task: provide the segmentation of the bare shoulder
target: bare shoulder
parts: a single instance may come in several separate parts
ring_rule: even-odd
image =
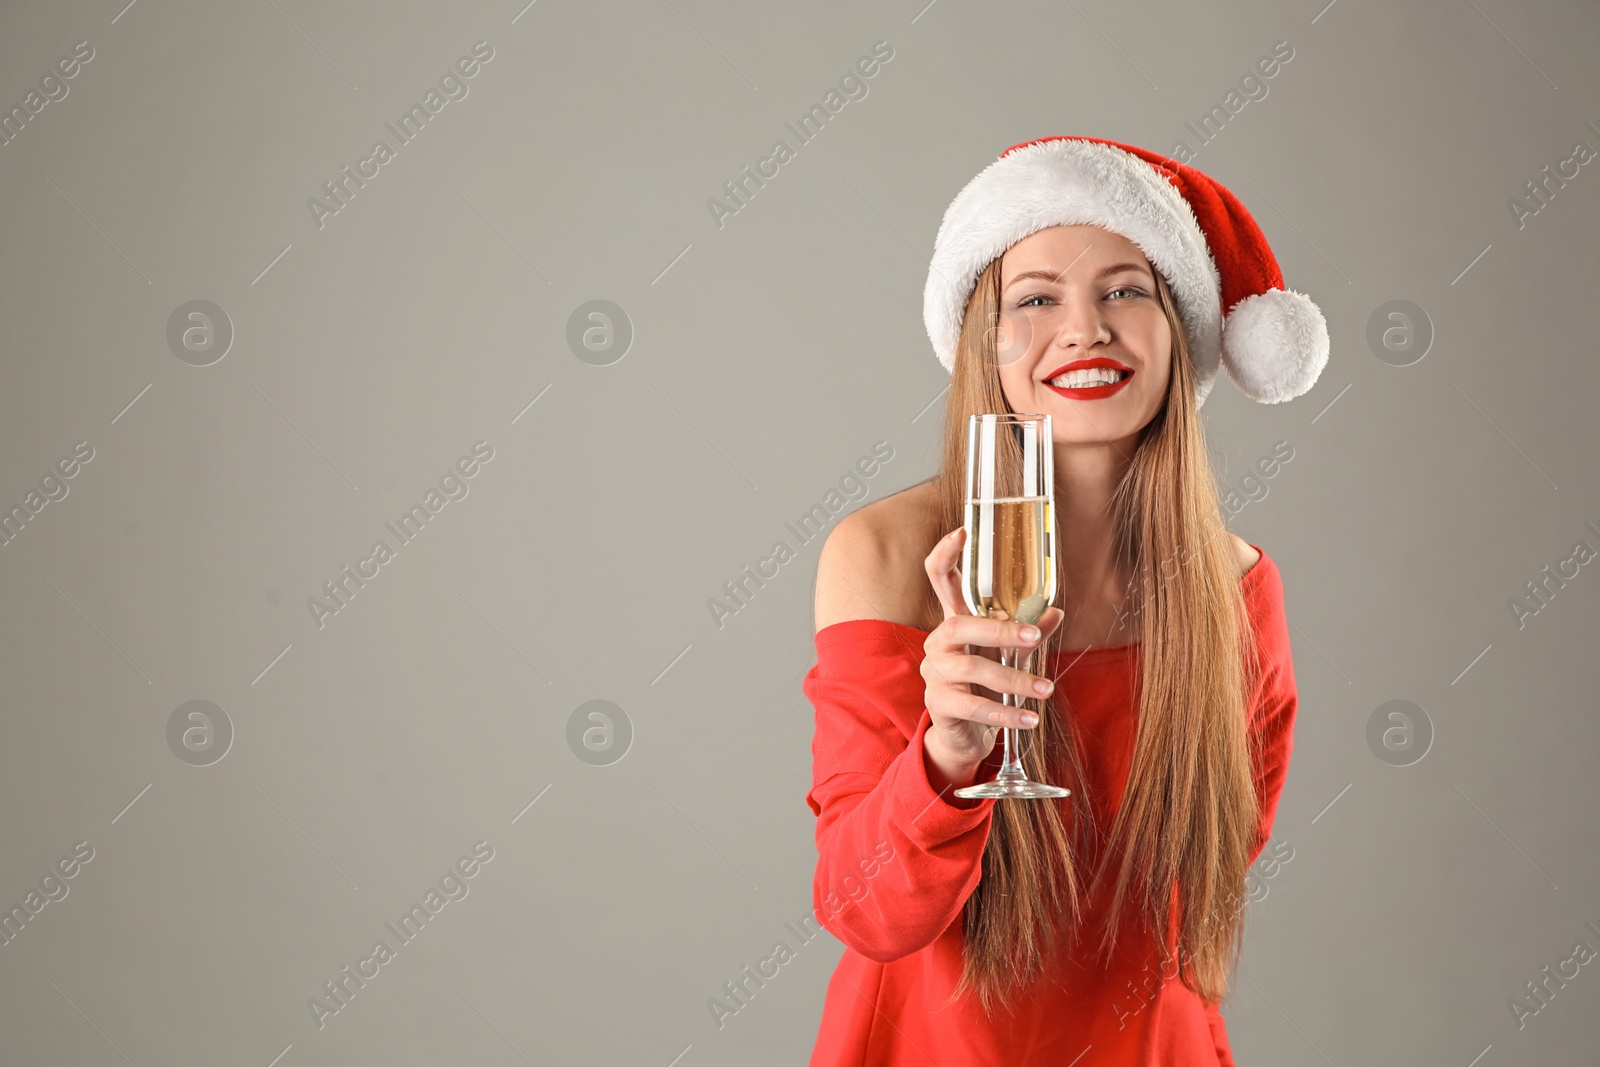
[[[929,584],[923,562],[939,536],[934,529],[933,482],[926,481],[863,506],[837,523],[825,540],[819,556],[815,604],[815,630],[853,619],[879,619],[925,629]]]
[[[1261,558],[1262,553],[1248,544],[1245,540],[1230,532],[1229,536],[1232,542],[1238,564],[1241,579],[1250,571]]]

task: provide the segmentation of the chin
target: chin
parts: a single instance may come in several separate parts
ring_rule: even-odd
[[[1126,442],[1136,440],[1136,433],[1120,434],[1113,433],[1103,437],[1097,436],[1092,438],[1079,440],[1071,440],[1057,443],[1072,447],[1088,447],[1121,446]]]
[[[1092,444],[1123,440],[1138,436],[1155,417],[1156,411],[1141,414],[1141,410],[1132,404],[1115,406],[1069,401],[1056,398],[1056,403],[1044,408],[1041,413],[1052,414],[1056,444]]]

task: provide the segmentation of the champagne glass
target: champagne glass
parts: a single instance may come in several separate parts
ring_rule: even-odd
[[[1036,624],[1049,606],[1056,592],[1053,504],[1053,440],[1050,414],[976,414],[969,416],[962,572],[963,598],[974,615]],[[1054,798],[1070,796],[1068,789],[1029,780],[1021,767],[1016,731],[1003,726],[1003,761],[995,780],[957,789],[954,795],[965,798]],[[1034,649],[1001,648],[1001,664],[1031,673]],[[1021,698],[1004,692],[1001,699],[1007,707],[1019,707]]]

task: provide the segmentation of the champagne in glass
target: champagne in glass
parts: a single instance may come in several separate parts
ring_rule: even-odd
[[[962,589],[968,608],[977,616],[1037,624],[1056,594],[1055,547],[1053,516],[1053,441],[1050,415],[978,414],[969,417],[967,477]],[[1003,762],[995,780],[955,790],[959,797],[1059,798],[1071,795],[1068,789],[1028,780],[1021,766],[1015,729],[1003,727]],[[1001,664],[1031,672],[1033,650],[1001,649]],[[1018,696],[1003,692],[1001,701],[1010,708],[1021,705]]]
[[[964,576],[966,601],[975,614],[995,618],[1036,622],[1047,607],[1054,588],[1053,557],[1047,542],[1052,526],[1052,502],[1047,495],[987,501],[967,499],[965,524],[968,531],[980,531],[979,540],[969,540],[966,546]]]

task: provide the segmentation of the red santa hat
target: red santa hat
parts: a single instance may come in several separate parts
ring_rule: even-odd
[[[1054,136],[1014,145],[971,180],[949,204],[938,233],[924,295],[924,322],[940,363],[951,372],[965,309],[979,274],[1016,242],[1037,231],[1057,225],[1093,224],[1125,237],[1137,245],[1168,282],[1186,331],[1195,376],[1197,405],[1205,402],[1220,362],[1243,393],[1261,403],[1279,403],[1302,395],[1314,385],[1328,359],[1329,340],[1324,316],[1309,296],[1284,288],[1278,264],[1255,220],[1231,191],[1198,170],[1149,150],[1098,138]]]

